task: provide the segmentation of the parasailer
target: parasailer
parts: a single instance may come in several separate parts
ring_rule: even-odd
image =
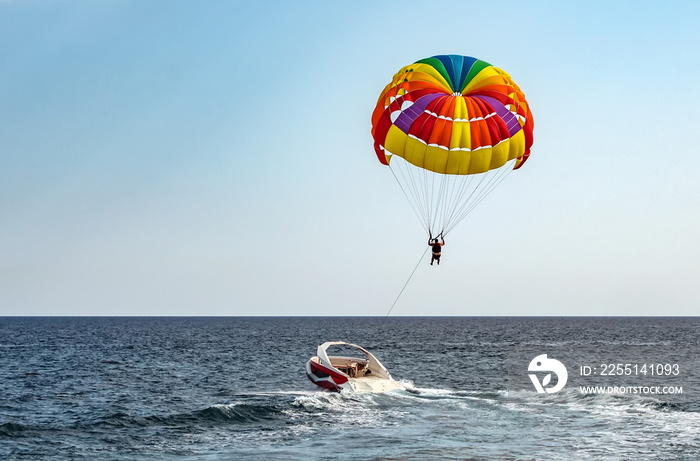
[[[380,94],[372,116],[372,133],[376,155],[381,163],[389,167],[430,238],[434,235],[445,236],[513,170],[519,169],[529,157],[533,139],[534,120],[524,94],[506,72],[484,61],[472,57],[456,55],[438,55],[418,61],[401,69]]]
[[[438,266],[440,263],[441,251],[441,247],[445,245],[444,237],[441,237],[441,242],[438,241],[438,238],[429,238],[428,242],[428,246],[431,246],[432,252],[432,256],[430,264],[432,266],[434,261],[437,261]]]

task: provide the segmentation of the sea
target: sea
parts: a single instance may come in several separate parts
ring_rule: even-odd
[[[305,460],[309,459],[416,460],[636,460],[641,459],[700,460],[700,317],[678,318],[427,317],[0,317],[0,460],[170,460]],[[317,388],[307,378],[303,367],[321,343],[336,340],[358,344],[371,351],[406,389],[383,394],[334,393]]]

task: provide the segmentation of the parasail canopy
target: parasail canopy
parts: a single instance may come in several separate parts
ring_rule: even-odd
[[[445,235],[500,183],[510,171],[520,168],[528,158],[533,141],[533,118],[524,94],[506,72],[476,58],[456,55],[440,55],[420,60],[401,69],[381,93],[372,116],[372,132],[376,154],[381,163],[388,165],[429,235]]]

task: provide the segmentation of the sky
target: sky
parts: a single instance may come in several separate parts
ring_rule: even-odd
[[[385,315],[396,300],[391,315],[539,316],[640,315],[698,315],[700,304],[700,151],[697,142],[700,60],[700,3],[675,1],[499,2],[445,1],[356,2],[210,1],[0,1],[0,315],[285,315]],[[512,174],[448,236],[440,267],[429,265],[423,229],[389,171],[376,160],[369,119],[380,92],[401,67],[437,53],[475,56],[507,71],[525,93],[534,117],[534,143],[528,163]]]

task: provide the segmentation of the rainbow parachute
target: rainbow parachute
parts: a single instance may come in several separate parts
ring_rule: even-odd
[[[419,218],[430,235],[445,235],[500,183],[510,171],[520,168],[529,156],[533,140],[533,117],[523,93],[506,72],[486,62],[471,57],[454,55],[440,55],[420,60],[400,70],[382,92],[372,116],[372,132],[375,150],[380,162],[389,166]]]

